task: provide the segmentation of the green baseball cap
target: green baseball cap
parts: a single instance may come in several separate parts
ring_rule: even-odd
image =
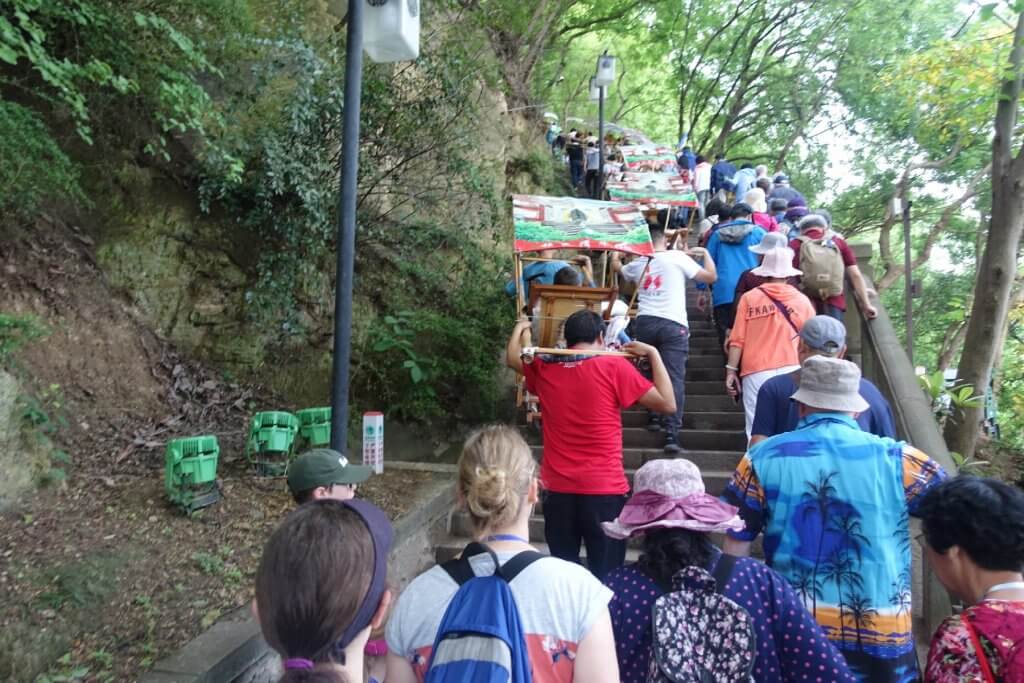
[[[345,457],[337,451],[325,448],[317,448],[301,454],[289,465],[287,476],[287,482],[290,490],[295,494],[322,486],[329,486],[333,484],[358,484],[367,480],[373,473],[373,467],[358,465],[350,465]]]

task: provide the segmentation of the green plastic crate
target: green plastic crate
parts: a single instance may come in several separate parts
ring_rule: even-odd
[[[216,500],[220,495],[210,498],[209,493],[216,488],[217,467],[219,456],[219,445],[214,435],[199,436],[175,439],[168,442],[165,454],[165,489],[170,500],[190,511]]]
[[[289,453],[299,428],[298,418],[290,413],[279,411],[269,411],[255,414],[251,425],[249,445],[248,449],[250,453]]]
[[[330,442],[332,408],[328,407],[307,408],[296,412],[300,424],[299,433],[307,445],[314,447],[327,446]]]

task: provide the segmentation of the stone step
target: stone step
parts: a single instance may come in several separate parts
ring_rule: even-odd
[[[689,355],[687,362],[687,368],[707,368],[724,367],[724,358],[721,353],[709,352],[700,351],[700,352]]]
[[[745,451],[747,446],[747,439],[744,431],[713,429],[687,429],[679,432],[678,436],[680,445],[685,449],[694,450],[739,451]],[[623,428],[623,445],[632,448],[658,448],[664,444],[665,437],[664,433],[649,431],[645,428]]]
[[[683,419],[683,431],[690,429],[713,429],[742,431],[745,427],[744,413],[737,411],[710,411],[702,412],[690,410],[689,397],[687,397],[686,408]],[[647,412],[627,411],[623,413],[623,428],[646,428],[648,420]]]
[[[635,469],[652,460],[671,457],[687,459],[695,464],[703,472],[729,472],[730,476],[744,455],[744,451],[696,450],[685,449],[681,453],[674,456],[669,456],[658,446],[657,448],[623,448],[623,466],[628,469]]]
[[[685,451],[675,457],[684,458],[694,463],[701,471],[716,472],[732,472],[744,455],[744,451],[702,450],[694,449]],[[635,447],[623,449],[623,466],[627,472],[627,476],[632,477],[631,472],[650,460],[672,457],[663,452],[660,442],[656,448],[643,448]],[[531,449],[536,460],[540,461],[543,454],[543,447],[539,445],[532,445]]]
[[[724,393],[724,379],[721,394],[687,394],[685,398],[684,413],[689,412],[743,412],[743,407],[741,403],[737,403],[733,398]],[[630,408],[627,412],[632,411],[646,413],[643,408]]]
[[[724,392],[724,382],[725,376],[724,359],[720,366],[716,367],[699,368],[687,367],[686,372],[686,377],[687,381],[714,381],[723,384],[722,389]]]
[[[713,395],[718,393],[725,394],[724,376],[721,380],[709,380],[707,381],[695,380],[688,377],[685,383],[685,391],[687,395]]]

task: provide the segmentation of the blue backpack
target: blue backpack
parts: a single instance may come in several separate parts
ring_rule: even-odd
[[[445,611],[435,639],[424,683],[532,683],[532,673],[519,612],[509,584],[525,567],[546,556],[533,550],[520,553],[501,566],[495,553],[487,546],[475,542],[468,545],[459,558],[444,563],[442,567],[460,587]],[[476,576],[468,559],[484,553],[491,555],[496,570],[492,576]]]

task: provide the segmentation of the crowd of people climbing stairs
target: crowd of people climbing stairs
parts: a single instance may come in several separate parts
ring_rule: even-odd
[[[1024,682],[1024,492],[996,480],[948,473],[927,454],[897,439],[893,411],[882,394],[846,356],[847,287],[865,320],[878,315],[852,253],[824,210],[811,210],[785,175],[717,158],[713,164],[683,148],[678,161],[691,169],[698,198],[699,247],[679,243],[668,211],[647,215],[654,256],[611,259],[607,267],[637,290],[637,313],[629,328],[611,333],[605,315],[584,308],[565,318],[561,333],[568,356],[524,354],[530,311],[523,311],[507,342],[505,359],[542,407],[543,454],[538,464],[520,430],[506,425],[485,426],[468,436],[457,465],[454,506],[469,516],[474,537],[457,558],[429,568],[395,596],[386,579],[392,529],[382,512],[355,495],[371,472],[324,448],[301,455],[290,467],[287,480],[298,505],[269,539],[257,576],[255,608],[266,640],[282,657],[283,681],[446,683],[451,681],[568,683],[869,681],[875,683]],[[686,458],[685,387],[691,315],[713,316],[725,370],[724,390],[743,406],[748,447],[721,496],[709,495],[699,467]],[[921,667],[915,642],[912,558],[914,545],[963,609],[940,624]],[[647,428],[663,436],[663,455],[649,459],[630,477],[623,466],[623,412],[637,407],[649,413]],[[523,272],[524,284],[592,284],[593,268],[587,255],[550,252]],[[540,505],[549,555],[530,543],[530,520]],[[586,181],[592,162],[569,159],[574,187]],[[689,280],[696,288],[695,311],[687,311]],[[611,340],[631,356],[603,354]]]

